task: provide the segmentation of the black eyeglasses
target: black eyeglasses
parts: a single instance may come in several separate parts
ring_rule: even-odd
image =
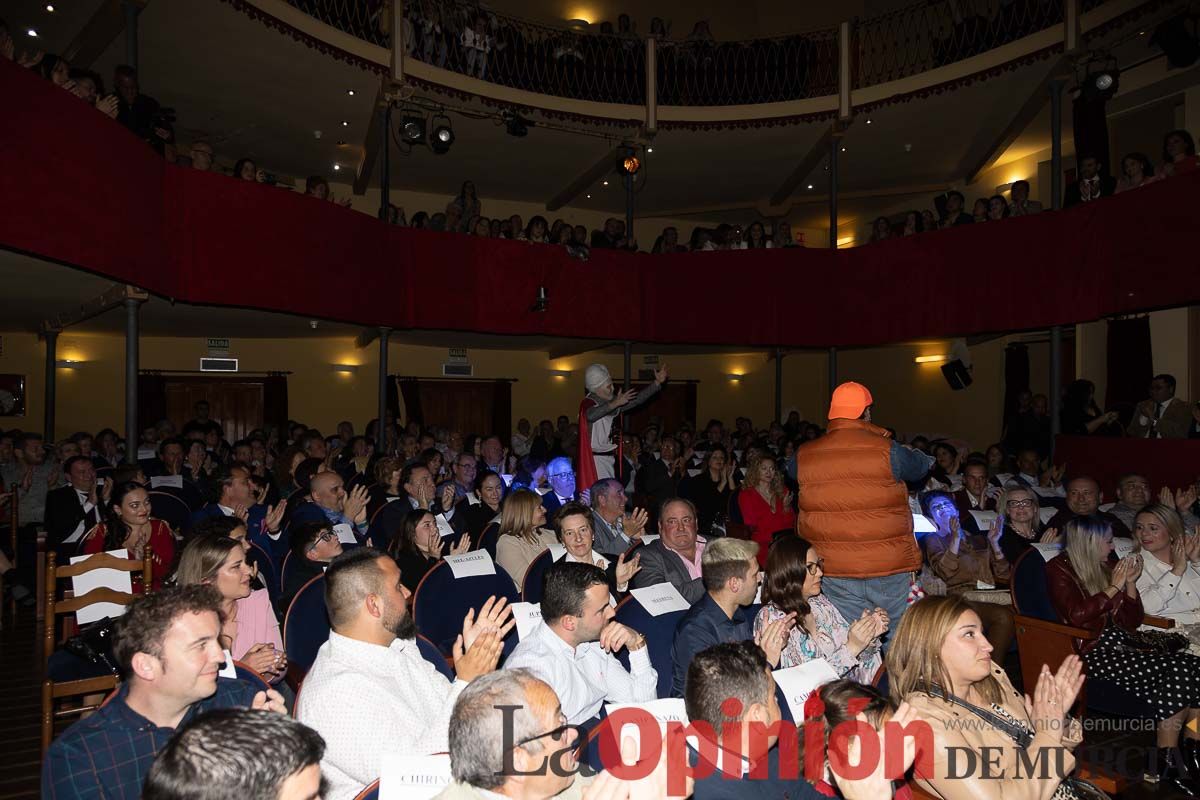
[[[557,479],[570,478],[576,477],[574,471],[567,471],[548,475],[548,477],[553,480]]]
[[[311,546],[309,547],[307,552],[312,552],[322,543],[330,541],[337,538],[336,534],[331,531],[323,531],[317,538]]]
[[[805,564],[805,567],[809,575],[816,576],[819,572],[823,573],[824,569],[824,559],[819,559],[815,562],[810,562]]]
[[[549,737],[556,742],[561,742],[565,737],[568,731],[575,729],[579,727],[569,723],[565,715],[560,712],[559,717],[561,724],[550,731],[521,739],[513,745],[513,749],[520,747],[545,737]]]

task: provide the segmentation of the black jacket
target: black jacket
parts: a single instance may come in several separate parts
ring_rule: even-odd
[[[55,548],[60,565],[66,563],[65,558],[76,554],[78,541],[69,544],[63,543],[76,529],[80,522],[84,523],[85,532],[101,521],[99,504],[86,514],[74,487],[68,484],[47,493],[44,521],[48,545]]]

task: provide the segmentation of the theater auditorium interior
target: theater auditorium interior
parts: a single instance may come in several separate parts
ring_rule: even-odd
[[[273,0],[5,0],[0,14],[0,548],[0,798],[510,799],[1200,797],[1200,202],[1200,5],[1193,0],[851,0],[835,4],[708,0]]]

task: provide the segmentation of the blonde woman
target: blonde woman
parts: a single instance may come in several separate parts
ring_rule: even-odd
[[[1007,561],[1011,564],[1015,563],[1017,558],[1036,543],[1054,544],[1060,542],[1059,532],[1054,528],[1043,529],[1040,516],[1040,503],[1037,494],[1025,486],[1011,485],[1006,488],[1000,499],[997,507],[1002,519],[1003,528],[1000,541],[1000,547]]]
[[[1112,565],[1112,531],[1109,524],[1096,516],[1074,518],[1065,527],[1065,551],[1045,565],[1051,601],[1063,622],[1095,632],[1098,638],[1076,642],[1089,675],[1112,682],[1144,701],[1157,721],[1158,779],[1165,789],[1200,797],[1200,787],[1185,774],[1200,775],[1200,734],[1195,729],[1200,717],[1200,658],[1182,652],[1149,652],[1133,633],[1143,623],[1144,611],[1138,584],[1144,570],[1144,555],[1134,552]]]
[[[210,584],[220,592],[224,612],[221,636],[222,647],[229,650],[235,660],[241,660],[273,684],[282,680],[287,670],[287,661],[278,625],[267,589],[251,590],[252,570],[245,560],[245,552],[239,541],[226,536],[203,535],[191,540],[183,551],[176,574],[177,585]]]
[[[1200,622],[1200,536],[1194,532],[1185,534],[1182,518],[1174,508],[1160,503],[1154,503],[1144,507],[1134,518],[1135,543],[1143,556],[1143,571],[1136,582],[1146,613],[1171,618],[1178,624],[1192,624]]]
[[[1045,664],[1030,697],[1016,691],[1002,668],[991,660],[993,648],[984,635],[982,622],[971,605],[958,596],[930,597],[913,604],[902,617],[886,659],[891,699],[896,703],[907,702],[918,720],[930,725],[934,747],[923,750],[914,776],[922,789],[945,800],[982,800],[986,798],[1023,798],[1043,800],[1073,796],[1061,782],[1076,766],[1072,750],[1082,739],[1080,724],[1066,716],[1084,683],[1079,656],[1068,656],[1055,674]],[[978,773],[964,780],[961,760],[948,758],[953,751],[973,750],[976,765],[986,759],[991,779],[979,779]],[[1022,768],[1031,762],[1051,766],[1043,771]]]
[[[505,499],[502,505],[499,535],[496,550],[498,563],[510,576],[518,588],[522,585],[526,571],[533,559],[552,544],[558,544],[554,532],[543,527],[546,522],[546,511],[538,494],[528,490],[518,490]]]
[[[792,507],[792,495],[784,486],[780,473],[773,458],[764,456],[752,462],[748,468],[742,488],[738,495],[738,502],[745,524],[750,527],[751,539],[760,545],[758,557],[761,566],[765,566],[773,534],[782,530],[792,531],[795,527],[796,515]]]

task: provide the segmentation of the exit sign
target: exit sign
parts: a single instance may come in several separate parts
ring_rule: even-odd
[[[230,347],[230,342],[229,338],[209,337],[206,340],[207,348],[211,351],[228,351]]]

